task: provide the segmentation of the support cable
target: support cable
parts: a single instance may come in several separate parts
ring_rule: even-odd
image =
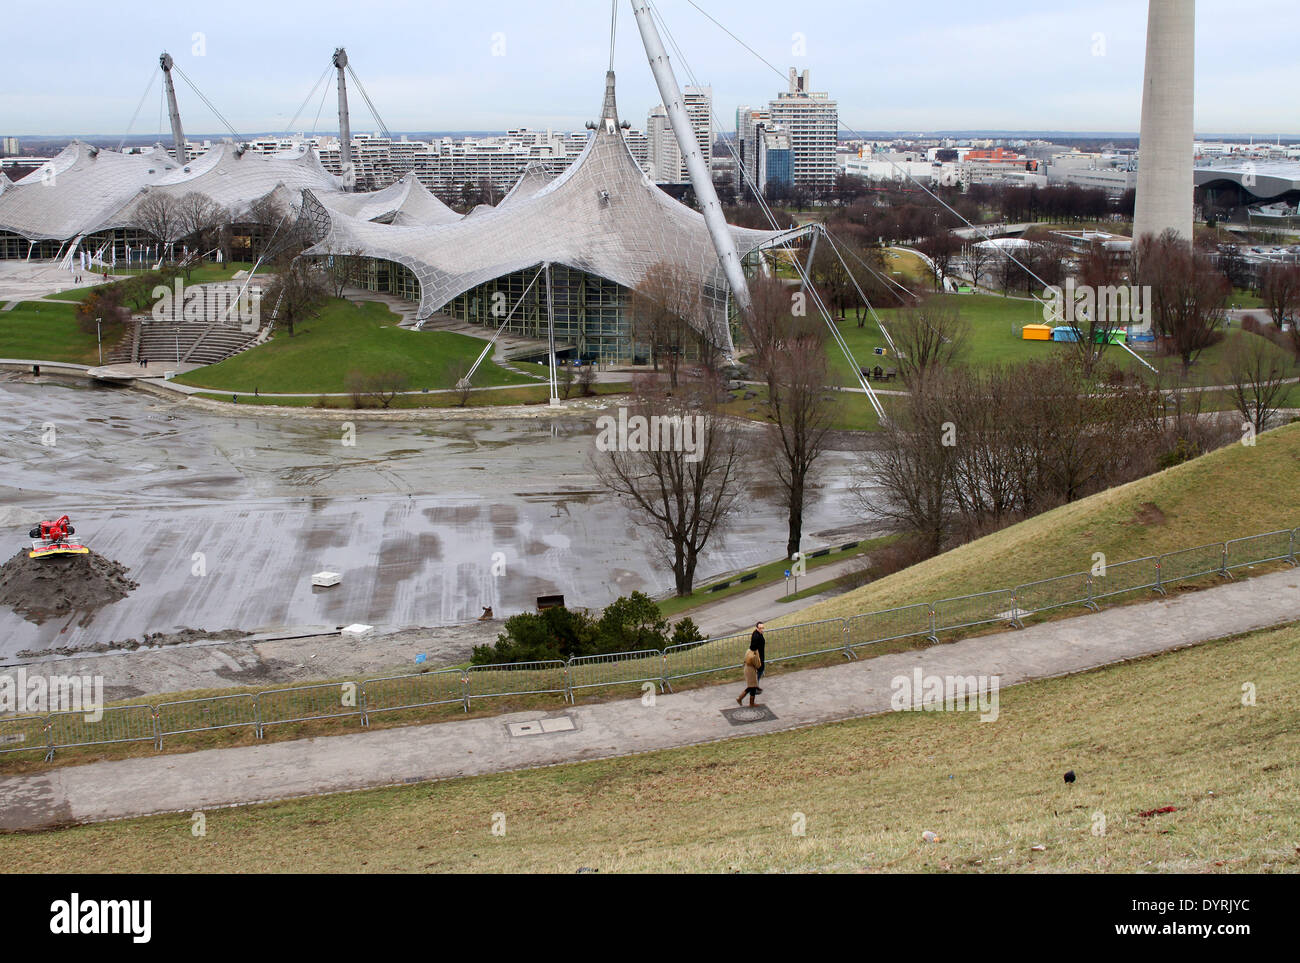
[[[456,387],[463,387],[468,384],[479,367],[488,356],[497,340],[510,322],[518,309],[532,290],[545,269],[543,265],[538,270],[519,298],[504,319],[467,373],[458,382]]]
[[[387,139],[392,140],[392,135],[384,123],[367,92],[365,87],[361,80],[349,62],[346,68],[348,73],[360,91],[374,119],[380,130]]]
[[[130,135],[131,131],[150,92],[160,72],[160,68],[155,65],[152,70],[148,84],[138,103],[124,134],[119,142],[117,149],[120,153],[122,151],[125,141]]]

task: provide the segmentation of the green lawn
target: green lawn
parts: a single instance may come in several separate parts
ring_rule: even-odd
[[[831,426],[832,430],[874,431],[879,429],[879,420],[866,395],[860,392],[845,391],[835,393],[832,403]],[[740,390],[730,392],[731,401],[724,404],[721,409],[726,415],[766,423],[769,419],[767,400],[768,392],[764,385],[752,384]],[[887,414],[900,406],[903,400],[895,396],[881,395],[880,400]],[[875,386],[890,390],[901,390],[905,387],[898,382]],[[746,400],[744,395],[752,392],[756,396]],[[855,380],[851,387],[858,387]]]
[[[252,269],[252,264],[248,262],[232,262],[221,265],[206,263],[202,266],[193,269],[186,284],[201,284],[230,280],[237,271]],[[46,295],[48,299],[71,301],[83,301],[99,284],[66,290],[58,293]],[[148,269],[135,268],[130,270],[120,269],[116,272],[120,276],[148,273]]]
[[[95,332],[85,333],[78,327],[72,304],[56,304],[40,302],[22,302],[11,311],[0,311],[0,357],[8,358],[66,362],[93,365],[99,363]],[[110,324],[104,328],[104,356],[121,335],[121,330]]]
[[[393,371],[404,373],[412,390],[450,388],[456,381],[449,368],[456,363],[472,364],[485,345],[485,340],[465,335],[435,331],[418,332],[397,327],[398,317],[380,302],[352,302],[333,298],[318,318],[298,326],[293,337],[281,330],[266,344],[216,364],[189,373],[179,378],[182,383],[229,392],[316,393],[345,391],[346,374],[353,369],[371,373]],[[498,366],[488,360],[478,369],[473,382],[476,387],[536,383]]]
[[[522,386],[472,392],[464,408],[484,408],[511,405],[544,405],[550,397],[547,385],[526,384]],[[306,395],[283,397],[254,396],[248,393],[238,393],[238,404],[273,407],[316,408],[335,410],[352,410],[354,406],[349,396],[332,396]],[[431,391],[427,393],[401,394],[391,402],[390,409],[446,408],[461,407],[457,393]],[[628,383],[599,383],[592,388],[597,396],[625,394],[631,389]],[[198,393],[198,397],[221,402],[230,402],[233,394],[205,391]],[[576,400],[579,394],[575,391],[571,397]],[[376,405],[369,410],[378,410]]]
[[[1021,330],[1023,324],[1043,322],[1042,307],[1037,301],[982,294],[958,295],[948,294],[935,297],[955,303],[972,326],[961,363],[982,367],[1001,364],[1014,364],[1075,349],[1070,344],[1023,340]],[[865,314],[862,328],[852,315],[838,327],[860,367],[891,367],[891,358],[873,355],[876,347],[887,349],[888,345],[874,320]],[[1204,351],[1194,364],[1186,383],[1190,385],[1209,385],[1222,383],[1221,367],[1225,352],[1233,340],[1245,336],[1238,327],[1233,327],[1224,342]],[[1141,357],[1166,374],[1166,384],[1182,379],[1180,359],[1139,352]],[[856,384],[852,369],[837,346],[832,341],[828,346],[832,370],[842,384]],[[1126,369],[1147,371],[1131,354],[1119,347],[1110,347],[1105,354],[1106,359]],[[1291,353],[1275,347],[1274,352],[1300,375],[1300,369]],[[886,326],[899,315],[898,308],[877,311]]]
[[[1290,626],[1084,673],[1001,690],[997,722],[984,723],[972,712],[900,712],[794,731],[592,762],[208,811],[204,837],[192,836],[190,812],[0,837],[0,867],[72,872],[232,873],[288,869],[298,872],[575,872],[583,866],[603,872],[1066,872],[1161,873],[1295,872],[1300,869],[1299,737],[1295,680],[1300,671],[1300,629]],[[1256,705],[1241,705],[1241,682],[1254,683]],[[505,835],[492,835],[497,813],[505,815]],[[1066,769],[1079,774],[1073,786],[1061,780]],[[1140,815],[1168,806],[1175,811],[1149,816]]]

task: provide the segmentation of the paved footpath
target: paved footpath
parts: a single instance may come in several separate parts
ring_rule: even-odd
[[[603,758],[783,730],[889,711],[892,679],[919,666],[928,675],[999,675],[1003,685],[1073,672],[1300,619],[1300,573],[1288,570],[1183,595],[904,653],[768,677],[764,699],[777,718],[733,727],[719,710],[732,708],[742,682],[659,696],[654,706],[644,706],[639,698],[478,719],[278,743],[58,767],[36,774],[0,779],[0,829],[21,830],[166,812],[181,812],[379,786],[449,778]],[[508,723],[565,717],[574,729],[512,736]]]

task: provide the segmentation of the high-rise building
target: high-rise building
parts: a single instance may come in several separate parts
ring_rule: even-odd
[[[838,119],[837,102],[830,99],[826,92],[811,92],[809,70],[800,74],[792,67],[789,73],[789,90],[770,102],[768,112],[771,125],[782,129],[788,134],[793,152],[793,184],[817,188],[832,188],[837,174],[836,152],[838,141]]]
[[[651,109],[647,118],[647,158],[652,178],[661,183],[683,183],[689,180],[685,159],[678,144],[664,105],[660,104]],[[686,86],[683,91],[683,103],[706,166],[711,168],[714,130],[711,87]]]
[[[17,156],[19,153],[19,141],[17,137],[6,136],[0,144],[0,154],[7,156]]]
[[[1150,0],[1149,5],[1133,240],[1149,234],[1158,235],[1171,228],[1188,241],[1192,239],[1193,213],[1194,122],[1194,0]]]
[[[758,161],[760,190],[766,192],[769,185],[779,184],[788,185],[793,183],[794,156],[790,138],[787,132],[779,129],[764,131],[760,145]]]
[[[683,102],[704,161],[706,168],[711,168],[714,137],[714,129],[711,87],[686,86],[683,91]],[[680,179],[685,181],[690,179],[683,160]]]
[[[681,151],[671,126],[667,112],[663,105],[657,105],[648,113],[646,130],[647,150],[646,157],[650,177],[655,181],[661,183],[675,183],[682,181],[682,172],[684,165]]]
[[[755,185],[757,190],[762,191],[758,168],[759,147],[762,131],[770,125],[770,118],[767,109],[743,106],[737,109],[736,130],[736,143],[739,162],[735,186],[738,193],[747,190],[746,185]]]

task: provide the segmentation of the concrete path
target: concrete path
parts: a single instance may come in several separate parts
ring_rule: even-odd
[[[640,698],[486,718],[279,743],[59,767],[37,774],[0,779],[0,830],[21,830],[166,812],[182,812],[302,796],[599,759],[812,725],[889,711],[892,679],[919,667],[926,675],[998,675],[1003,686],[1082,670],[1300,619],[1300,573],[1288,570],[1193,593],[917,651],[888,655],[834,667],[768,676],[764,701],[777,718],[733,727],[720,710],[734,708],[741,682],[656,697],[654,706],[643,705]],[[556,718],[566,730],[513,736],[509,723]],[[1001,706],[1003,718],[1015,709]]]
[[[751,629],[757,620],[773,621],[779,617],[793,614],[820,601],[820,597],[812,596],[789,602],[781,602],[786,594],[786,583],[784,579],[745,592],[736,594],[714,602],[707,602],[681,614],[691,618],[707,637],[714,638]],[[828,583],[865,563],[867,553],[863,552],[849,558],[812,569],[797,581],[797,590],[792,581],[791,592],[799,592]]]

